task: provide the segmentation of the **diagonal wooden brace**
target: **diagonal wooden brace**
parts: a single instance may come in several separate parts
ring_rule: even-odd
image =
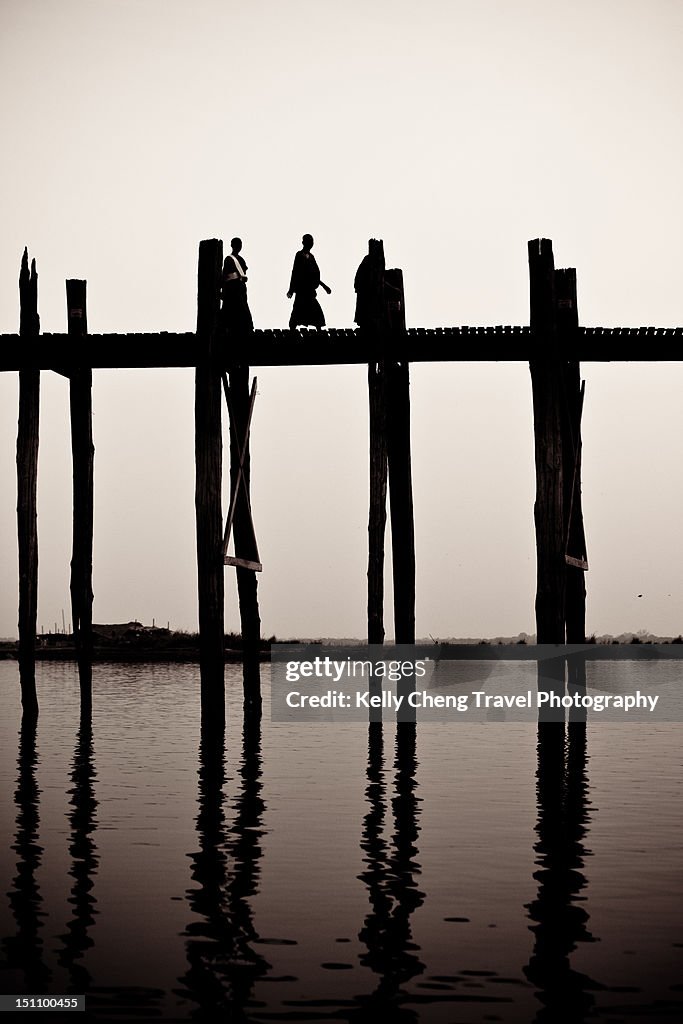
[[[257,378],[254,377],[250,393],[250,401],[248,415],[243,439],[241,444],[238,437],[237,444],[239,460],[238,470],[230,504],[224,535],[223,550],[224,564],[237,566],[255,571],[262,571],[262,565],[259,560],[258,549],[254,527],[249,496],[244,480],[243,471],[256,393]],[[227,551],[233,524],[240,487],[243,491],[247,507],[256,556],[256,560],[246,559],[228,555]],[[224,371],[222,377],[224,393],[230,417],[234,418],[227,376]]]

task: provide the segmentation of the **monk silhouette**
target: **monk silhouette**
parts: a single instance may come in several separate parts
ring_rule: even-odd
[[[302,249],[296,253],[287,298],[295,297],[289,324],[290,329],[294,329],[298,326],[312,326],[320,329],[325,326],[325,316],[316,297],[316,290],[320,286],[330,295],[331,290],[320,278],[320,273],[316,260],[311,251],[315,240],[310,234],[304,234],[302,240]]]
[[[242,247],[242,240],[236,237],[231,240],[232,253],[225,258],[222,279],[222,296],[223,300],[222,317],[224,325],[228,330],[241,333],[249,333],[253,331],[253,323],[247,299],[247,266],[245,260],[240,254]]]
[[[384,303],[385,271],[385,261],[382,240],[370,239],[368,243],[368,254],[364,256],[357,270],[354,280],[354,287],[356,294],[356,304],[354,316],[355,323],[362,328],[379,328],[382,319]]]

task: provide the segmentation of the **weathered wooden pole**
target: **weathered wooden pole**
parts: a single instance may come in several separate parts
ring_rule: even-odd
[[[94,451],[92,427],[92,370],[88,365],[83,365],[70,372],[70,410],[73,474],[73,529],[70,585],[73,631],[78,663],[82,704],[91,704],[91,672],[93,647],[92,630],[92,614],[93,596],[92,585],[94,494]],[[80,340],[80,345],[85,351],[87,332],[87,281],[66,280],[66,291],[68,318],[68,336]],[[87,354],[84,350],[83,364],[89,362]]]
[[[249,366],[240,364],[231,366],[229,371],[230,455],[231,494],[235,494],[234,533],[235,551],[247,561],[259,562],[254,533],[250,502],[250,470],[249,411],[250,407]],[[258,598],[258,585],[256,569],[237,564],[236,569],[243,653],[244,714],[260,713],[261,705],[259,656],[261,636],[261,625]],[[236,343],[245,346],[243,339],[235,339]],[[240,463],[242,469],[239,483]]]
[[[369,422],[369,506],[368,529],[368,595],[367,602],[368,644],[383,644],[385,635],[384,624],[384,559],[386,520],[387,478],[388,467],[386,429],[386,362],[382,360],[368,364]]]
[[[534,508],[537,558],[536,623],[538,644],[565,644],[565,585],[566,581],[563,453],[561,409],[564,371],[558,345],[555,292],[555,276],[552,243],[549,239],[535,239],[528,243],[530,283],[530,319],[533,353],[530,363],[533,399],[536,478],[536,496]]]
[[[25,716],[34,717],[39,713],[35,679],[35,650],[37,618],[38,554],[37,521],[37,482],[39,426],[40,371],[36,369],[21,369],[19,373],[19,404],[17,446],[17,506],[19,593],[19,664],[22,707]],[[20,303],[20,333],[27,350],[40,331],[37,301],[37,274],[34,259],[29,273],[27,248],[22,257],[19,281]]]
[[[390,514],[391,518],[395,640],[396,644],[413,644],[415,640],[415,552],[410,433],[409,362],[388,359],[386,380],[387,400],[387,444]],[[387,312],[389,345],[400,342],[405,334],[405,313],[402,271],[395,269],[385,271],[385,297]]]
[[[200,241],[198,261],[197,361],[195,376],[195,504],[197,537],[198,603],[202,718],[206,723],[224,721],[225,712],[224,679],[224,596],[223,533],[221,494],[222,479],[221,370],[216,358],[222,262],[222,241],[215,239]]]
[[[386,429],[386,360],[380,358],[368,364],[369,424],[369,490],[367,598],[368,644],[384,644],[384,565],[388,463]],[[358,306],[357,317],[361,331],[369,346],[382,350],[386,347],[387,333],[386,310],[384,300],[384,284],[385,262],[382,240],[370,239],[368,252],[357,275]]]
[[[567,644],[585,644],[585,612],[586,600],[585,571],[587,567],[581,491],[581,458],[582,452],[581,421],[583,405],[583,393],[579,362],[571,358],[576,344],[578,324],[576,273],[574,268],[555,270],[558,337],[560,348],[568,359],[564,365],[563,446],[563,459],[566,571],[565,614]]]
[[[584,391],[579,362],[573,358],[577,339],[578,317],[576,271],[572,268],[555,271],[558,335],[561,349],[568,358],[564,365],[563,449],[566,578],[565,601],[566,643],[571,644],[586,644],[585,628],[586,598],[585,572],[588,568],[582,506],[581,483],[582,438],[581,431]],[[585,693],[586,679],[586,665],[583,656],[574,656],[567,659],[567,686]],[[570,709],[570,722],[584,721],[587,713],[585,709]]]

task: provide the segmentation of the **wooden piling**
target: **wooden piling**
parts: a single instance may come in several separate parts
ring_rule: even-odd
[[[534,508],[537,558],[536,622],[537,643],[565,643],[565,535],[563,454],[561,409],[563,382],[563,368],[558,343],[555,292],[555,276],[552,243],[549,239],[535,239],[528,243],[530,286],[530,321],[532,340],[532,357],[530,361],[533,401],[536,479],[536,496]]]
[[[386,365],[384,361],[368,364],[369,420],[369,507],[368,530],[368,565],[367,576],[368,584],[367,615],[369,644],[383,644],[385,635],[384,624],[384,555],[386,520],[387,481],[388,463],[386,429]]]
[[[216,358],[223,247],[219,239],[200,241],[198,261],[197,361],[195,375],[195,504],[197,537],[198,603],[202,718],[206,722],[224,719],[224,595],[223,532],[221,494],[222,477],[221,370]]]
[[[250,445],[248,433],[250,400],[249,379],[249,367],[245,365],[232,365],[229,370],[230,454],[231,493],[236,495],[233,529],[236,554],[248,561],[258,562],[258,552],[256,546],[250,504]],[[236,569],[243,651],[244,713],[260,713],[261,707],[259,651],[261,625],[258,600],[258,584],[256,570],[237,564]],[[238,488],[241,449],[241,482]]]
[[[35,678],[35,651],[37,619],[38,553],[37,522],[37,476],[39,437],[40,370],[31,368],[19,370],[19,404],[17,446],[17,509],[19,588],[19,661],[21,696],[23,712],[27,719],[39,715]],[[20,303],[20,334],[28,352],[40,331],[37,301],[37,273],[34,259],[29,273],[27,249],[22,258],[19,281]]]
[[[368,644],[380,644],[384,643],[384,564],[388,463],[386,429],[386,360],[368,363],[369,427],[369,490],[367,600]],[[368,344],[384,350],[387,339],[387,326],[384,287],[385,260],[382,241],[371,239],[369,243],[369,251],[361,266],[365,268],[362,285],[368,292],[357,305],[364,315],[359,316],[361,331]]]
[[[93,591],[92,586],[94,495],[94,450],[92,428],[92,371],[88,364],[90,360],[85,350],[87,333],[87,281],[70,279],[66,281],[66,290],[69,338],[79,338],[84,365],[70,372],[70,410],[73,476],[73,527],[70,587],[73,631],[79,669],[81,700],[87,706],[91,702],[92,626]]]
[[[413,644],[415,640],[415,556],[410,429],[409,362],[388,359],[386,380],[387,400],[387,446],[390,514],[391,518],[395,640],[396,644]],[[387,312],[389,349],[405,335],[405,314],[402,271],[395,269],[385,271],[385,297]]]
[[[579,361],[571,358],[575,350],[578,327],[577,289],[575,268],[555,270],[555,286],[557,309],[558,340],[562,352],[569,357],[564,365],[563,444],[563,466],[565,533],[565,549],[571,560],[565,567],[566,578],[565,605],[566,640],[568,644],[585,644],[585,612],[586,600],[585,571],[587,567],[581,491],[581,460],[582,452],[581,421],[583,405],[583,394]]]

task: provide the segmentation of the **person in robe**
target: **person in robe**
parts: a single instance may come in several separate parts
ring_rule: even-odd
[[[253,323],[247,299],[247,264],[241,255],[242,241],[238,237],[231,239],[231,252],[224,261],[222,280],[222,319],[224,327],[234,333],[251,333],[253,329]]]
[[[354,321],[359,327],[363,327],[367,326],[370,318],[369,303],[369,296],[371,285],[371,276],[372,270],[370,256],[366,255],[361,262],[357,270],[354,280],[354,289],[356,293],[356,301],[354,317]]]
[[[292,330],[299,326],[311,326],[321,329],[326,325],[323,311],[316,297],[316,290],[320,286],[330,295],[332,290],[320,279],[320,273],[316,260],[311,251],[314,243],[313,237],[309,234],[304,234],[302,240],[302,249],[296,253],[287,298],[295,298],[288,327]]]
[[[364,256],[356,272],[354,280],[354,289],[356,293],[356,303],[354,317],[354,321],[360,328],[373,328],[378,329],[382,318],[384,294],[384,255],[382,242],[370,238],[368,245],[368,254]]]

